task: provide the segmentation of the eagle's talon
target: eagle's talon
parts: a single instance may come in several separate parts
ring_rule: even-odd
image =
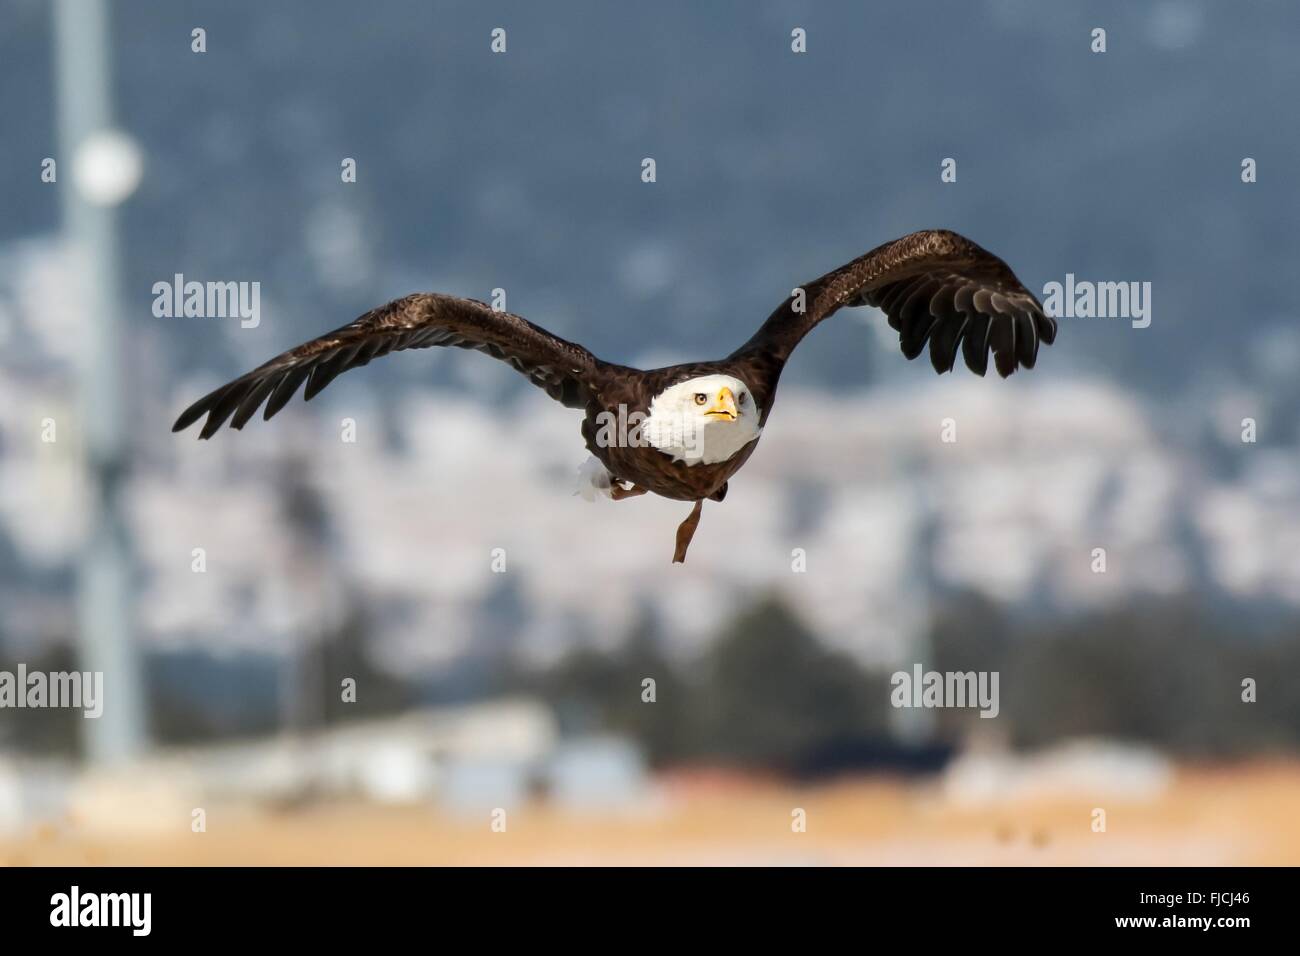
[[[702,509],[702,499],[698,499],[695,504],[689,516],[680,524],[676,534],[676,545],[673,559],[673,563],[684,563],[687,551],[699,522]]]
[[[625,482],[617,479],[611,482],[610,489],[610,495],[611,499],[617,501],[646,494],[648,489],[636,485],[630,482]],[[628,487],[623,487],[625,483]]]

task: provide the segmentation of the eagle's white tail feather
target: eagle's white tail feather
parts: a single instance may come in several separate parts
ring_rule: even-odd
[[[589,502],[594,502],[599,497],[611,498],[611,476],[602,463],[595,456],[591,456],[578,468],[578,485],[574,493]]]

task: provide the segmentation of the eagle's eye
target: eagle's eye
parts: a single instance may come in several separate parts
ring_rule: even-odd
[[[740,407],[746,405],[747,393],[741,392],[737,398],[737,403]]]
[[[702,406],[707,402],[707,397],[706,393],[695,393],[694,398],[695,404]]]

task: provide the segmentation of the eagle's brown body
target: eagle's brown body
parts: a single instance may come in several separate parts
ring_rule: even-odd
[[[690,464],[676,460],[643,442],[639,444],[613,444],[600,440],[602,416],[647,416],[652,399],[671,385],[697,377],[721,372],[741,378],[750,387],[759,408],[766,410],[775,391],[776,376],[761,375],[757,367],[725,361],[694,363],[646,371],[631,369],[614,369],[587,406],[581,430],[588,449],[615,478],[666,498],[693,502],[706,499],[720,501],[725,497],[727,480],[740,469],[757,445],[757,439],[747,444],[738,454],[723,462]]]
[[[719,374],[739,379],[752,395],[763,426],[772,409],[782,368],[802,337],[843,306],[879,306],[899,333],[903,353],[911,360],[929,345],[932,364],[938,373],[953,369],[960,349],[967,366],[983,376],[991,351],[1000,376],[1035,364],[1039,342],[1052,343],[1057,326],[1001,260],[954,232],[935,230],[914,233],[884,245],[794,291],[746,343],[725,359],[644,371],[609,363],[513,314],[495,311],[482,302],[437,294],[414,294],[372,310],[352,323],[287,352],[200,399],[181,414],[172,430],[180,430],[207,415],[200,437],[209,438],[229,419],[238,430],[265,404],[264,418],[272,417],[304,383],[308,400],[341,372],[396,350],[437,346],[473,348],[506,362],[562,404],[585,411],[582,432],[588,448],[614,479],[632,487],[615,489],[615,499],[647,492],[696,504],[679,531],[674,560],[683,560],[704,499],[722,501],[730,479],[755,451],[757,437],[724,461],[688,463],[645,443],[600,441],[600,416],[645,414],[663,390],[698,377]]]

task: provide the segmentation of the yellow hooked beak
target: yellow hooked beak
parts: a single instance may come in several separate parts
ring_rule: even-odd
[[[739,417],[734,396],[729,387],[723,387],[717,395],[714,402],[705,412],[705,416],[717,420],[735,421]]]

